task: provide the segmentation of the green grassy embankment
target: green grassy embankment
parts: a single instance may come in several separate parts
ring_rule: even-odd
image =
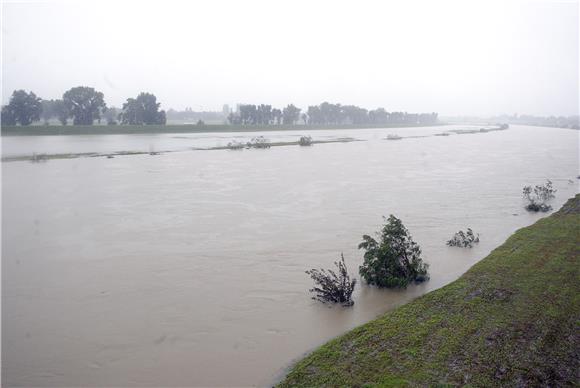
[[[327,343],[296,364],[279,387],[309,386],[450,386],[465,385],[477,387],[508,386],[576,386],[580,380],[580,194],[566,203],[560,211],[516,232],[504,243],[453,283],[423,296]]]
[[[50,125],[46,126],[42,125],[23,126],[2,126],[1,131],[1,136],[46,136],[69,135],[95,135],[128,134],[196,133],[243,132],[281,131],[290,130],[296,131],[311,130],[338,129],[392,128],[416,127],[445,125],[443,122],[431,125],[405,124],[379,125],[267,125],[241,125],[213,124],[195,125],[191,124],[175,125],[104,125],[82,126],[69,125],[65,126],[57,125]]]

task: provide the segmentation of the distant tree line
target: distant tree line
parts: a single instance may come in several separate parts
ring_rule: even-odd
[[[17,125],[26,126],[42,119],[46,123],[55,118],[63,125],[67,125],[70,119],[74,125],[93,125],[96,120],[100,124],[103,117],[109,125],[124,124],[133,125],[166,124],[166,116],[165,111],[159,109],[160,105],[157,100],[155,95],[148,93],[141,93],[135,98],[129,98],[123,105],[122,109],[108,108],[105,102],[103,93],[98,91],[91,87],[79,86],[70,89],[63,94],[62,99],[54,100],[44,100],[38,97],[32,92],[21,90],[14,91],[8,104],[2,107],[1,114],[1,121],[3,125]]]
[[[239,105],[238,110],[229,114],[228,118],[229,124],[240,125],[278,125],[282,124],[291,125],[301,121],[303,124],[326,125],[355,124],[414,124],[421,125],[437,123],[438,113],[424,113],[388,112],[383,108],[371,110],[352,105],[343,105],[324,102],[319,105],[309,106],[306,112],[301,113],[301,109],[291,104],[282,109],[274,108],[270,105],[260,104],[261,105],[245,104]]]
[[[166,125],[168,115],[182,119],[196,117],[199,123],[203,123],[203,119],[215,119],[206,114],[212,113],[222,117],[227,116],[228,122],[233,125],[293,125],[297,124],[330,125],[352,124],[357,125],[371,124],[375,125],[390,124],[424,125],[437,123],[438,117],[437,113],[425,113],[389,112],[382,108],[368,110],[357,106],[336,104],[325,102],[310,107],[304,112],[292,103],[281,109],[265,104],[256,105],[250,104],[241,104],[235,112],[195,112],[191,111],[179,112],[171,110],[167,113],[161,109],[156,96],[150,93],[140,93],[136,98],[128,98],[121,109],[106,106],[103,93],[90,87],[81,86],[72,88],[64,93],[61,99],[53,100],[43,100],[34,93],[21,90],[14,91],[8,104],[2,107],[1,118],[3,125],[17,125],[26,126],[42,119],[47,125],[51,119],[56,119],[63,125],[67,125],[70,119],[74,125],[92,125],[96,122],[100,123],[104,119],[108,125],[124,124],[129,125]],[[196,113],[202,113],[206,116],[200,116]]]
[[[464,116],[444,118],[444,120],[450,123],[479,123],[485,121],[489,123],[502,123],[520,125],[563,128],[574,129],[580,129],[580,115],[564,116],[537,116],[522,114],[523,115],[516,114],[510,115],[504,114],[502,115],[485,117],[469,116]]]
[[[229,112],[224,114],[224,112],[220,111],[195,111],[188,107],[181,111],[176,110],[172,109],[168,109],[166,113],[168,119],[177,122],[187,123],[191,124],[196,123],[200,120],[204,122],[224,123],[225,120],[227,120],[227,116]]]
[[[229,123],[235,125],[278,125],[282,124],[291,125],[296,124],[300,118],[301,109],[291,104],[282,109],[272,108],[272,105],[268,105],[262,104],[258,105],[246,104],[239,104],[237,112],[231,112],[228,117]]]
[[[504,115],[491,118],[504,122],[514,124],[561,128],[580,129],[580,116],[576,115],[572,116],[553,116],[543,117],[528,115],[519,115],[516,114],[512,115]]]

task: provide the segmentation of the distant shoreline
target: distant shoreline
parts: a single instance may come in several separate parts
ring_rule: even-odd
[[[46,126],[42,125],[26,126],[6,126],[1,128],[1,136],[55,136],[78,135],[113,135],[150,134],[189,133],[247,132],[280,131],[336,130],[345,129],[399,128],[442,126],[450,124],[444,123],[434,124],[400,124],[332,125],[244,125],[212,124],[198,125],[194,124],[176,125],[103,125],[83,126],[67,125],[69,126],[53,125]]]

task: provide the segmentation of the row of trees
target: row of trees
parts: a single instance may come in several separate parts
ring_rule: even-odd
[[[438,117],[438,113],[426,113],[388,112],[383,108],[379,108],[372,110],[368,110],[357,106],[351,105],[332,104],[324,101],[322,104],[308,107],[307,115],[309,124],[436,124]]]
[[[91,125],[96,121],[100,123],[104,117],[109,125],[116,125],[118,121],[122,124],[138,125],[159,124],[164,125],[166,121],[165,111],[159,109],[160,105],[157,100],[155,95],[148,93],[141,93],[135,98],[129,98],[120,110],[116,108],[107,108],[103,93],[89,87],[79,86],[66,91],[60,100],[44,100],[32,93],[21,90],[14,91],[8,104],[2,107],[1,120],[3,125],[18,125],[26,126],[42,119],[47,123],[50,119],[57,118],[62,125],[67,125],[69,119],[72,119],[74,125]]]
[[[238,112],[230,113],[228,117],[229,124],[247,125],[294,124],[301,120],[306,124],[334,125],[341,124],[436,124],[438,117],[437,113],[426,113],[416,114],[404,112],[388,112],[383,108],[378,108],[374,110],[369,110],[352,105],[344,105],[325,102],[319,105],[309,106],[306,112],[301,114],[301,109],[291,104],[281,110],[265,104],[256,105],[250,104],[239,105]]]
[[[256,105],[250,104],[242,104],[238,106],[238,111],[230,113],[228,117],[229,123],[235,125],[260,125],[281,124],[292,125],[299,121],[301,109],[291,104],[288,105],[281,110],[265,104]]]
[[[74,125],[92,125],[96,120],[99,124],[103,117],[110,126],[119,123],[132,125],[165,124],[167,120],[165,111],[161,110],[155,95],[148,93],[141,93],[135,98],[129,98],[123,105],[122,109],[108,108],[105,102],[103,93],[89,87],[79,86],[66,91],[60,100],[42,100],[33,93],[22,90],[14,91],[8,105],[2,107],[2,124],[7,125],[28,125],[41,119],[48,123],[50,119],[56,118],[65,126],[71,118]],[[229,114],[228,119],[229,123],[235,125],[293,125],[300,121],[306,124],[333,125],[346,124],[435,124],[437,120],[437,113],[412,114],[405,112],[388,112],[382,108],[370,110],[351,105],[332,104],[324,101],[321,105],[309,106],[306,113],[292,104],[280,109],[264,104],[257,105],[249,104],[239,105],[238,110]]]

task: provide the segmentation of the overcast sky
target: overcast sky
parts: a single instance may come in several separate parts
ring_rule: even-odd
[[[578,115],[579,65],[579,1],[429,1],[301,0],[281,1],[176,1],[3,1],[2,30],[2,95],[5,103],[14,89],[31,90],[44,99],[60,98],[65,90],[78,85],[92,86],[103,92],[108,106],[120,106],[125,99],[144,91],[155,93],[163,108],[220,110],[224,103],[268,103],[279,106],[292,102],[300,107],[325,101],[359,105],[367,108],[384,107],[389,111],[438,112],[442,115],[520,113],[543,115]]]

